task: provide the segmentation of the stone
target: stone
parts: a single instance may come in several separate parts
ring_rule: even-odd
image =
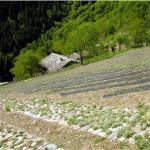
[[[117,132],[112,132],[108,137],[108,139],[115,140],[117,139]]]
[[[112,132],[116,132],[123,127],[117,127],[115,128],[109,128],[108,130]]]
[[[32,147],[36,146],[37,142],[33,142],[31,145]]]
[[[87,131],[91,132],[95,131],[91,128]]]
[[[124,111],[127,113],[132,111],[128,108],[125,108]]]
[[[142,130],[141,129],[140,125],[136,125],[133,129],[134,132],[138,133]]]
[[[130,144],[135,144],[135,140],[133,138],[129,138],[128,141]]]
[[[6,140],[12,137],[12,134],[7,134],[5,138],[5,140]]]
[[[146,130],[146,133],[150,135],[150,128],[149,126]]]
[[[27,142],[28,141],[24,141],[24,142],[15,146],[15,149],[21,149]]]
[[[27,147],[23,147],[22,150],[27,150],[28,148]]]
[[[125,139],[124,137],[120,137],[119,139],[118,137],[118,141],[122,142],[126,140]]]
[[[99,132],[95,134],[99,136],[102,137],[106,137],[106,133],[104,132]]]
[[[113,109],[112,112],[117,113],[119,112],[119,109]]]
[[[89,127],[91,126],[85,126],[79,129],[82,131],[85,131],[91,128]]]
[[[134,115],[128,118],[129,122],[133,122],[137,117],[141,117],[140,116],[139,114],[134,114]]]
[[[15,143],[14,145],[18,145],[22,143],[23,142],[23,138],[22,137],[18,137],[18,139]]]
[[[138,133],[136,133],[136,135],[140,135],[140,136],[144,137],[146,132],[145,131],[141,131]]]
[[[11,140],[10,139],[7,143],[8,147],[11,147],[13,145],[13,141]]]
[[[44,149],[45,150],[57,150],[57,146],[54,144],[49,144],[45,146]]]

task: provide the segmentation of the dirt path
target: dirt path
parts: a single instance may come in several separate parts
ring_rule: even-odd
[[[113,142],[108,141],[110,140],[100,138],[96,136],[94,136],[88,133],[79,131],[80,130],[73,130],[72,128],[60,125],[39,119],[32,118],[28,116],[14,112],[12,112],[8,113],[1,110],[0,115],[0,122],[2,122],[6,124],[12,125],[14,128],[18,128],[35,136],[42,138],[46,141],[51,142],[49,143],[54,143],[63,148],[66,150],[100,150],[105,149],[110,150],[115,150],[123,148],[124,149],[135,149],[135,146],[131,145],[126,145],[121,143]]]

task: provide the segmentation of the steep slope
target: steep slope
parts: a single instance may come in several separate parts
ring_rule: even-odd
[[[17,55],[19,55],[22,48],[26,47],[27,43],[30,43],[35,40],[38,40],[42,32],[43,33],[44,33],[48,30],[55,25],[55,22],[59,22],[67,16],[70,9],[71,3],[67,2],[39,2],[41,1],[35,2],[29,2],[25,1],[27,2],[0,2],[0,66],[1,70],[0,72],[0,76],[3,75],[9,74],[10,67],[11,69],[12,67],[12,62]]]
[[[125,94],[143,91],[147,91],[150,89],[149,84],[149,80],[150,82],[149,76],[150,52],[150,48],[140,48],[138,49],[134,49],[122,55],[117,56],[113,58],[83,66],[78,66],[72,69],[65,69],[62,71],[58,72],[48,75],[41,76],[30,80],[17,82],[12,84],[0,87],[1,89],[0,94],[4,96],[14,95],[18,96],[18,94],[25,96],[38,96],[42,97],[43,96],[49,97],[49,94],[55,99],[59,100],[59,98],[65,98],[64,96],[70,97],[77,99],[76,97],[80,96],[85,98],[85,102],[88,102],[88,92],[90,97],[94,96],[93,97],[94,101],[92,102],[95,103],[100,97],[105,103],[105,96],[112,96]],[[131,104],[133,104],[133,106],[138,104],[138,100]],[[128,101],[125,101],[125,105],[128,104]],[[145,102],[147,102],[147,98],[145,98]],[[91,91],[93,94],[90,96]],[[113,96],[112,101],[113,103]],[[144,103],[144,98],[143,101]]]
[[[37,42],[33,42],[23,49],[21,50],[22,52],[17,58],[14,64],[14,69],[11,70],[16,76],[18,78],[25,78],[27,75],[32,76],[29,71],[31,68],[30,65],[26,67],[26,61],[30,64],[30,60],[27,56],[26,58],[24,53],[28,53],[28,51],[39,56],[39,60],[37,62],[46,55],[52,52],[68,55],[73,52],[81,52],[85,59],[100,55],[107,53],[110,49],[113,51],[119,47],[119,49],[122,49],[134,47],[140,47],[144,46],[149,45],[150,34],[149,29],[150,21],[150,17],[149,13],[150,11],[149,2],[98,2],[90,2],[83,5],[79,5],[77,1],[73,3],[68,17],[61,22],[59,22],[52,28],[44,34],[41,37]],[[19,70],[22,70],[23,74],[20,75],[18,74]],[[94,46],[98,43],[98,47]],[[34,59],[38,59],[35,56]],[[30,69],[24,69],[29,67]]]
[[[0,87],[0,132],[6,140],[2,141],[0,146],[3,148],[8,148],[12,146],[16,149],[27,147],[28,149],[33,145],[38,149],[49,143],[54,143],[65,150],[88,149],[98,150],[99,149],[149,149],[150,132],[149,127],[150,115],[149,117],[150,109],[149,105],[150,101],[150,48],[139,48],[128,52],[122,55],[106,60],[83,66],[79,66],[73,69],[68,69],[52,74],[14,83]],[[9,123],[12,129],[7,127]],[[6,135],[8,132],[13,134]],[[20,144],[20,138],[23,143]],[[16,140],[16,144],[12,143]]]

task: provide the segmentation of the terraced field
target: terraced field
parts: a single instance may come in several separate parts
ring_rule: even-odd
[[[41,150],[44,144],[47,144],[42,142],[44,141],[38,138],[28,134],[20,130],[14,129],[11,127],[5,127],[4,124],[0,124],[0,148],[3,149],[18,149],[27,150],[36,149],[34,148]]]
[[[41,119],[48,122],[53,122],[63,126],[70,126],[74,130],[89,132],[89,133],[111,141],[123,142],[129,144],[136,144],[140,148],[144,147],[147,150],[150,146],[150,106],[146,105],[141,105],[136,109],[127,109],[129,108],[120,109],[112,107],[93,106],[89,105],[77,104],[69,102],[55,103],[57,102],[50,102],[47,100],[36,99],[28,101],[23,100],[21,101],[8,99],[6,100],[2,100],[0,105],[2,109],[7,112],[18,112],[26,116],[29,116],[36,119],[40,118]],[[20,149],[18,147],[24,146],[23,138],[24,133],[21,137],[16,139],[16,142],[10,143],[14,146],[17,145],[16,149]],[[30,146],[33,150],[33,146],[37,147],[38,142],[36,142],[33,140]],[[5,148],[7,142],[4,143],[2,139],[2,148]],[[6,131],[2,129],[1,139],[3,136],[3,132]],[[31,125],[35,124],[37,120],[34,120]],[[11,146],[10,144],[7,145]]]
[[[113,90],[113,93],[104,93],[104,97],[110,96],[114,96],[123,94],[127,94],[132,92],[145,91],[150,90],[150,53],[148,48],[142,49],[143,50],[132,51],[127,55],[114,58],[114,62],[104,61],[99,64],[97,63],[88,65],[84,67],[79,67],[72,70],[61,72],[57,74],[52,74],[52,76],[41,77],[36,79],[34,79],[24,82],[13,84],[13,88],[11,85],[7,87],[6,88],[7,92],[17,91],[19,93],[28,94],[36,92],[45,91],[49,91],[49,93],[56,93],[65,96],[73,94],[83,93],[91,91],[103,90],[108,89],[114,89],[118,88],[117,90]],[[139,57],[137,54],[142,52],[140,51],[144,50],[143,56],[142,57],[142,53]],[[113,63],[109,65],[113,67],[112,68],[108,67],[109,62]],[[127,60],[127,56],[132,59]],[[133,54],[137,55],[138,56],[132,56]],[[105,68],[103,67],[105,66],[107,67]],[[138,64],[137,62],[138,59]],[[105,63],[107,62],[108,64]],[[94,70],[92,69],[95,68]],[[129,87],[127,88],[124,87]]]
[[[150,82],[150,68],[146,67],[147,68],[135,68],[129,69],[106,73],[96,73],[91,75],[83,76],[78,76],[71,78],[66,79],[68,80],[62,80],[55,82],[57,83],[51,82],[39,82],[36,84],[31,85],[24,87],[18,88],[17,90],[26,94],[32,93],[33,92],[37,92],[45,90],[50,90],[50,92],[60,92],[60,94],[65,95],[74,94],[102,89],[118,87],[123,87],[131,85],[137,85],[145,83],[147,84],[144,86],[150,85],[146,83]],[[149,90],[149,88],[145,88],[145,90]],[[144,87],[140,88],[143,89],[143,88]]]
[[[79,149],[83,150],[92,149],[96,150],[101,149],[143,149],[148,150],[150,146],[150,65],[150,48],[146,48],[142,49],[134,50],[123,55],[107,60],[71,69],[65,70],[60,72],[10,84],[0,87],[0,122],[6,126],[1,126],[0,135],[0,148],[7,149],[13,146],[15,150],[20,148],[14,146],[16,141],[22,140],[17,146],[27,147],[29,149],[39,149],[46,144],[50,143],[54,143],[61,149],[75,150]],[[1,139],[6,136],[10,132],[11,136],[10,141]],[[13,138],[12,133],[15,133],[14,137],[16,137],[15,142]],[[7,125],[10,124],[13,129],[11,130]],[[22,144],[28,142],[27,146]],[[28,138],[32,134],[32,139]],[[36,142],[38,138],[39,142]]]

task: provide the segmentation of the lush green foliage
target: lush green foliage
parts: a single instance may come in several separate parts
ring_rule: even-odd
[[[24,55],[25,51],[31,50],[36,51],[40,56],[42,52],[45,52],[43,56],[48,54],[52,52],[60,53],[61,54],[68,55],[74,52],[82,52],[85,58],[88,59],[92,57],[96,58],[107,55],[111,51],[115,52],[118,49],[124,49],[132,47],[148,46],[150,43],[150,7],[149,2],[103,2],[96,1],[98,2],[73,2],[71,5],[71,10],[68,15],[63,21],[55,23],[52,28],[45,33],[41,35],[40,39],[27,45],[28,46],[21,50],[23,52],[19,55]],[[17,58],[15,63],[15,68],[13,72],[16,76],[16,71],[19,69],[16,64],[22,60]],[[27,75],[22,74],[22,78]],[[48,11],[49,16],[51,13],[51,11]],[[62,12],[66,12],[63,9]]]
[[[22,79],[22,77],[27,78],[31,77],[32,76],[36,75],[41,72],[40,66],[39,64],[39,60],[43,57],[38,54],[40,53],[36,53],[32,51],[27,51],[18,56],[16,61],[15,63],[15,67],[11,70],[13,74],[14,73],[16,78],[18,79]]]
[[[67,51],[71,50],[72,52],[76,52],[80,53],[80,58],[81,62],[84,60],[82,60],[84,56],[83,56],[84,51],[90,53],[89,55],[92,55],[92,53],[91,49],[94,48],[98,37],[98,33],[95,27],[94,23],[86,23],[84,24],[83,24],[77,28],[78,29],[72,31],[69,35],[66,41],[66,48],[69,50]]]
[[[41,33],[44,33],[53,26],[56,24],[54,23],[61,21],[64,17],[68,15],[69,9],[70,11],[71,2],[43,2],[37,1],[39,2],[0,2],[0,76],[4,74],[9,74],[9,70],[12,66],[13,59],[19,54],[21,49],[26,46],[27,43],[29,43],[34,40],[38,40],[38,37],[39,39]],[[47,42],[44,44],[47,44],[48,40]]]

